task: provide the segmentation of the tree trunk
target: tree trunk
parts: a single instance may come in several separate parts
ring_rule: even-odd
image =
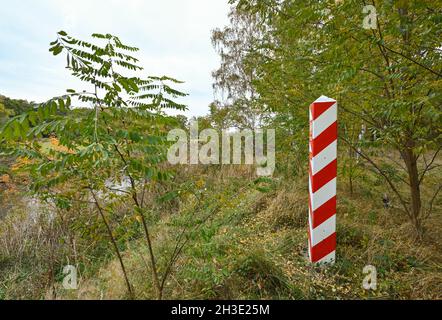
[[[407,147],[402,153],[403,158],[407,168],[407,172],[409,177],[409,183],[411,202],[411,206],[410,211],[412,222],[416,230],[418,237],[421,238],[423,233],[420,214],[421,212],[421,194],[420,187],[419,174],[417,164],[417,158],[412,149]]]
[[[96,208],[97,208],[103,222],[105,224],[108,235],[113,245],[115,253],[116,253],[121,267],[127,288],[130,298],[130,299],[134,299],[134,296],[131,285],[129,281],[128,277],[119,248],[113,235],[112,230],[104,214],[103,210],[100,206],[98,202],[98,200],[92,188],[89,188],[90,191],[94,199],[94,201]]]
[[[141,218],[147,242],[151,265],[154,285],[157,292],[157,296],[158,300],[162,300],[163,290],[163,288],[161,287],[157,269],[155,256],[153,250],[152,241],[151,243],[150,235],[148,230],[147,223],[143,214],[141,214]]]

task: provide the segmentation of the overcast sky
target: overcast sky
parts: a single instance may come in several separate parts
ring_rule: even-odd
[[[220,61],[211,44],[210,37],[212,29],[226,25],[228,9],[227,0],[55,0],[28,0],[12,1],[0,0],[0,94],[15,98],[21,98],[39,102],[64,93],[67,88],[82,89],[75,82],[65,66],[65,59],[62,55],[55,57],[48,51],[50,42],[56,39],[56,31],[63,30],[75,37],[88,39],[92,33],[110,33],[119,36],[123,43],[139,47],[141,51],[136,54],[147,75],[168,75],[187,82],[178,88],[190,94],[182,101],[190,107],[186,115],[202,115],[207,113],[209,103],[213,100],[211,71],[217,68]]]

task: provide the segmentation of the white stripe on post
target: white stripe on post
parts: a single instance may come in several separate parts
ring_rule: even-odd
[[[322,132],[335,122],[337,121],[337,107],[336,103],[330,107],[325,111],[318,117],[315,119],[312,134],[313,139],[317,138]]]
[[[320,171],[327,165],[337,157],[337,141],[335,141],[326,147],[326,148],[313,158],[311,162],[312,166],[312,174],[314,175]]]
[[[309,253],[310,261],[314,263],[334,263],[335,259],[336,241],[336,194],[337,158],[337,101],[324,96],[322,96],[310,105],[310,113],[309,166]]]

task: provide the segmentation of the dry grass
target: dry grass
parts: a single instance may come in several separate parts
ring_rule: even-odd
[[[271,192],[262,193],[249,189],[240,189],[233,198],[228,198],[226,191],[228,182],[211,183],[213,189],[206,191],[226,202],[217,214],[217,218],[204,228],[204,232],[212,233],[209,238],[195,237],[179,260],[168,282],[166,297],[191,299],[198,298],[225,298],[342,299],[442,299],[441,265],[441,213],[438,206],[428,223],[431,227],[422,243],[416,241],[412,227],[397,208],[385,209],[377,197],[372,198],[363,192],[364,186],[358,186],[360,191],[350,196],[345,185],[340,185],[338,205],[338,241],[337,264],[331,268],[314,268],[306,260],[307,193],[304,186],[305,177],[301,177],[298,183],[283,181]],[[138,299],[153,298],[144,246],[139,244],[133,244],[125,256]],[[125,298],[123,280],[116,264],[112,262],[97,274],[105,298]],[[167,223],[171,219],[165,219],[155,229],[156,249],[160,251],[172,245],[174,232]],[[362,289],[363,267],[369,264],[374,265],[378,272],[378,288],[375,292]],[[91,297],[100,298],[97,290]],[[180,207],[185,208],[189,203],[182,203]]]
[[[193,178],[202,202],[198,207],[198,199],[192,194],[182,194],[173,208],[158,207],[160,219],[152,228],[154,247],[159,258],[158,265],[162,271],[183,223],[193,223],[193,218],[203,216],[212,206],[217,208],[212,217],[193,234],[189,234],[189,241],[166,283],[165,297],[187,299],[275,299],[442,299],[442,213],[440,200],[435,201],[433,214],[426,222],[427,233],[422,241],[416,241],[413,229],[392,197],[393,208],[384,209],[380,196],[387,190],[384,184],[373,185],[372,175],[355,185],[353,195],[344,181],[338,185],[337,232],[338,240],[337,263],[331,268],[316,268],[307,261],[307,177],[275,179],[266,192],[258,191],[254,182],[254,171],[245,167],[226,167],[221,170],[215,166],[211,168],[186,167],[176,179],[185,181]],[[104,251],[107,258],[99,258],[95,250],[81,258],[85,266],[80,276],[78,290],[68,291],[62,289],[60,282],[56,282],[55,297],[61,299],[128,299],[126,288],[119,264],[108,251]],[[147,251],[143,239],[126,242],[123,257],[137,299],[151,299],[155,297],[151,282]],[[18,282],[10,277],[18,276],[8,268],[8,286],[16,286],[3,297],[36,297],[24,289],[25,284],[37,293],[46,290],[46,298],[55,298],[51,291],[37,287],[38,272],[29,275],[28,282]],[[363,267],[369,264],[374,265],[378,273],[378,287],[375,292],[362,289]],[[20,233],[8,234],[4,230],[0,232],[0,241],[5,241],[5,237],[20,239],[26,236]],[[85,245],[78,250],[86,250],[85,238],[77,240]],[[13,260],[13,255],[2,253]],[[99,245],[98,240],[90,245]]]

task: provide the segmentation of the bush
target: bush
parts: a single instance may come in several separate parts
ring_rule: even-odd
[[[251,282],[251,286],[248,288],[253,292],[252,294],[259,297],[268,296],[285,296],[290,292],[291,287],[281,268],[273,261],[271,259],[268,253],[261,251],[253,251],[238,260],[234,272],[236,273],[246,280]]]

